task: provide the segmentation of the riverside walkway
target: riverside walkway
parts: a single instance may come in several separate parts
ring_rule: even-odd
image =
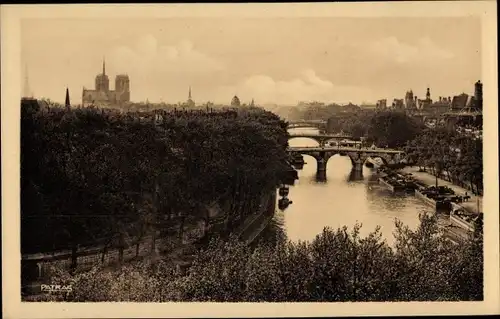
[[[458,204],[470,212],[476,213],[483,212],[483,208],[482,205],[483,201],[483,197],[475,195],[470,191],[454,184],[448,181],[438,178],[438,185],[446,186],[453,190],[457,195],[464,196],[466,192],[470,197],[469,201],[460,203]],[[427,185],[431,186],[435,185],[436,177],[430,173],[424,172],[420,172],[418,167],[413,166],[411,167],[406,167],[400,171],[406,173],[411,173],[414,178],[419,181]]]

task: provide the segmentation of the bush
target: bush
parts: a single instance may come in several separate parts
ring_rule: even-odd
[[[483,300],[482,235],[456,245],[444,239],[433,216],[421,215],[421,225],[414,231],[396,221],[396,244],[391,248],[382,238],[379,229],[363,239],[359,236],[360,224],[350,231],[346,227],[335,230],[327,228],[311,242],[292,243],[282,239],[275,245],[261,244],[252,249],[237,241],[212,241],[209,246],[199,253],[185,277],[163,263],[156,267],[140,264],[125,267],[117,271],[93,271],[73,277],[74,300],[85,301],[237,301],[255,302],[344,301],[428,301]],[[53,279],[57,282],[67,282],[67,277],[60,274]]]

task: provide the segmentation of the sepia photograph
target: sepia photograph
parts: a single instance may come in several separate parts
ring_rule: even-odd
[[[134,304],[185,303],[181,308],[208,305],[262,303],[275,315],[288,303],[330,304],[329,315],[336,315],[334,303],[350,303],[350,313],[369,302],[382,308],[413,302],[453,302],[451,311],[470,311],[470,301],[484,312],[499,313],[498,290],[498,117],[496,58],[496,1],[424,2],[420,3],[231,4],[2,6],[2,152],[3,246],[12,252],[12,270],[3,270],[16,287],[10,296],[20,308],[52,306],[60,309],[94,303],[120,302],[132,309]],[[52,313],[31,311],[31,316],[56,317]],[[233,310],[232,315],[245,316],[251,312]],[[160,314],[170,315],[167,304]]]

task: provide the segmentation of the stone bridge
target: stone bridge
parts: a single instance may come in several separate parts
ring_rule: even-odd
[[[353,170],[360,173],[362,172],[363,165],[368,158],[380,158],[386,165],[391,164],[400,163],[405,152],[391,149],[379,148],[374,149],[370,148],[338,147],[289,147],[287,152],[296,153],[303,155],[309,155],[315,158],[317,162],[317,180],[326,181],[326,169],[328,160],[333,156],[337,154],[349,156],[353,166]]]
[[[326,129],[327,122],[322,120],[307,120],[302,121],[296,121],[288,122],[288,129],[299,128],[311,128],[309,127],[316,128],[322,130]]]
[[[338,140],[347,139],[349,140],[353,138],[350,136],[337,135],[319,134],[302,134],[298,133],[296,134],[290,134],[289,139],[289,140],[295,138],[309,138],[314,140],[319,143],[319,147],[326,146],[327,141],[334,140]]]

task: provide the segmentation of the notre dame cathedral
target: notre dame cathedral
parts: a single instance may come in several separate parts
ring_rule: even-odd
[[[130,83],[128,75],[121,74],[115,77],[115,91],[109,89],[109,79],[106,74],[105,65],[105,61],[103,61],[103,68],[102,73],[97,75],[95,79],[95,90],[89,90],[84,87],[82,94],[82,104],[85,106],[93,105],[98,106],[121,106],[130,101]]]

